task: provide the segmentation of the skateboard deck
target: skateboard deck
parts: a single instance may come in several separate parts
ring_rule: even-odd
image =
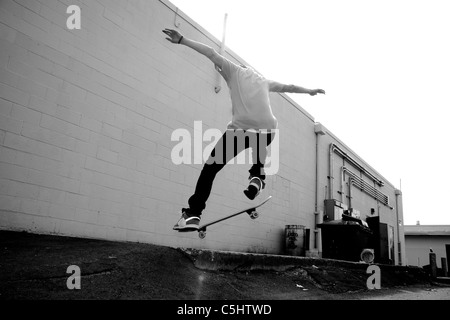
[[[245,209],[232,214],[218,219],[205,224],[201,225],[198,230],[199,236],[202,239],[206,237],[206,228],[210,226],[223,221],[241,214],[245,212],[249,215],[251,219],[255,219],[259,217],[259,213],[255,210],[258,208],[263,205],[267,202],[273,197],[269,196],[268,198],[263,201],[259,204]]]

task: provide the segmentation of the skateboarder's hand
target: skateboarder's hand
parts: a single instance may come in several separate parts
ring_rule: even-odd
[[[164,33],[170,37],[171,38],[165,38],[169,41],[173,43],[179,43],[179,42],[183,36],[182,35],[182,34],[177,31],[172,29],[167,29],[166,27],[166,29],[162,31]]]
[[[319,93],[321,94],[325,94],[325,91],[322,89],[313,89],[309,94],[312,96],[314,96]]]

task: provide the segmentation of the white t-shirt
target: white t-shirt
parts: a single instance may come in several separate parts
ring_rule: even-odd
[[[245,130],[252,129],[257,130],[266,129],[268,130],[277,128],[278,124],[277,120],[272,112],[269,95],[270,81],[265,78],[249,67],[244,68],[236,64],[225,58],[223,58],[222,68],[218,70],[225,80],[229,88],[232,104],[232,120],[228,125],[228,129],[241,129]]]

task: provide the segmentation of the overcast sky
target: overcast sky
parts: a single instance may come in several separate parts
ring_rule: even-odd
[[[450,0],[380,0],[376,1],[358,0],[317,0],[311,1],[289,0],[170,0],[173,4],[221,41],[224,15],[228,14],[226,45],[244,59],[267,78],[310,88],[323,88],[327,96],[289,95],[293,99],[389,181],[403,191],[404,224],[414,224],[419,220],[421,224],[450,224],[450,208],[445,205],[450,180],[449,133],[450,41]]]

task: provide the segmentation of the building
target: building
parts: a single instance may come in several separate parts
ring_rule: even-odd
[[[168,27],[179,28],[185,35],[219,49],[220,42],[166,0],[138,1],[113,1],[87,0],[77,1],[81,7],[80,29],[69,28],[73,19],[67,5],[57,0],[41,1],[0,1],[0,73],[0,228],[124,241],[146,242],[159,245],[280,254],[284,252],[285,225],[301,225],[307,229],[307,253],[321,255],[320,231],[317,227],[325,215],[338,219],[344,209],[362,217],[375,217],[387,227],[390,260],[396,264],[404,264],[404,248],[402,196],[400,191],[321,124],[310,113],[283,94],[271,94],[273,109],[279,123],[279,141],[277,148],[279,159],[272,158],[275,171],[268,179],[265,194],[274,198],[261,209],[261,217],[254,221],[243,217],[229,220],[211,230],[212,235],[200,241],[197,235],[176,233],[171,229],[192,192],[202,166],[201,153],[210,143],[207,136],[209,129],[224,129],[230,117],[229,96],[225,87],[216,94],[218,76],[212,64],[205,58],[184,47],[175,46],[167,42],[161,30]],[[203,219],[208,220],[250,206],[242,191],[247,185],[248,166],[229,165],[218,176]],[[175,164],[173,151],[178,142],[172,138],[177,129],[189,134],[194,152],[191,163]],[[223,54],[236,62],[252,65],[227,48]]]
[[[446,258],[447,264],[447,268],[450,255],[450,225],[417,225],[404,225],[405,239],[405,244],[407,264],[410,265],[422,267],[430,264],[429,258],[430,248],[436,255],[436,263],[438,268],[442,268],[441,258]]]

